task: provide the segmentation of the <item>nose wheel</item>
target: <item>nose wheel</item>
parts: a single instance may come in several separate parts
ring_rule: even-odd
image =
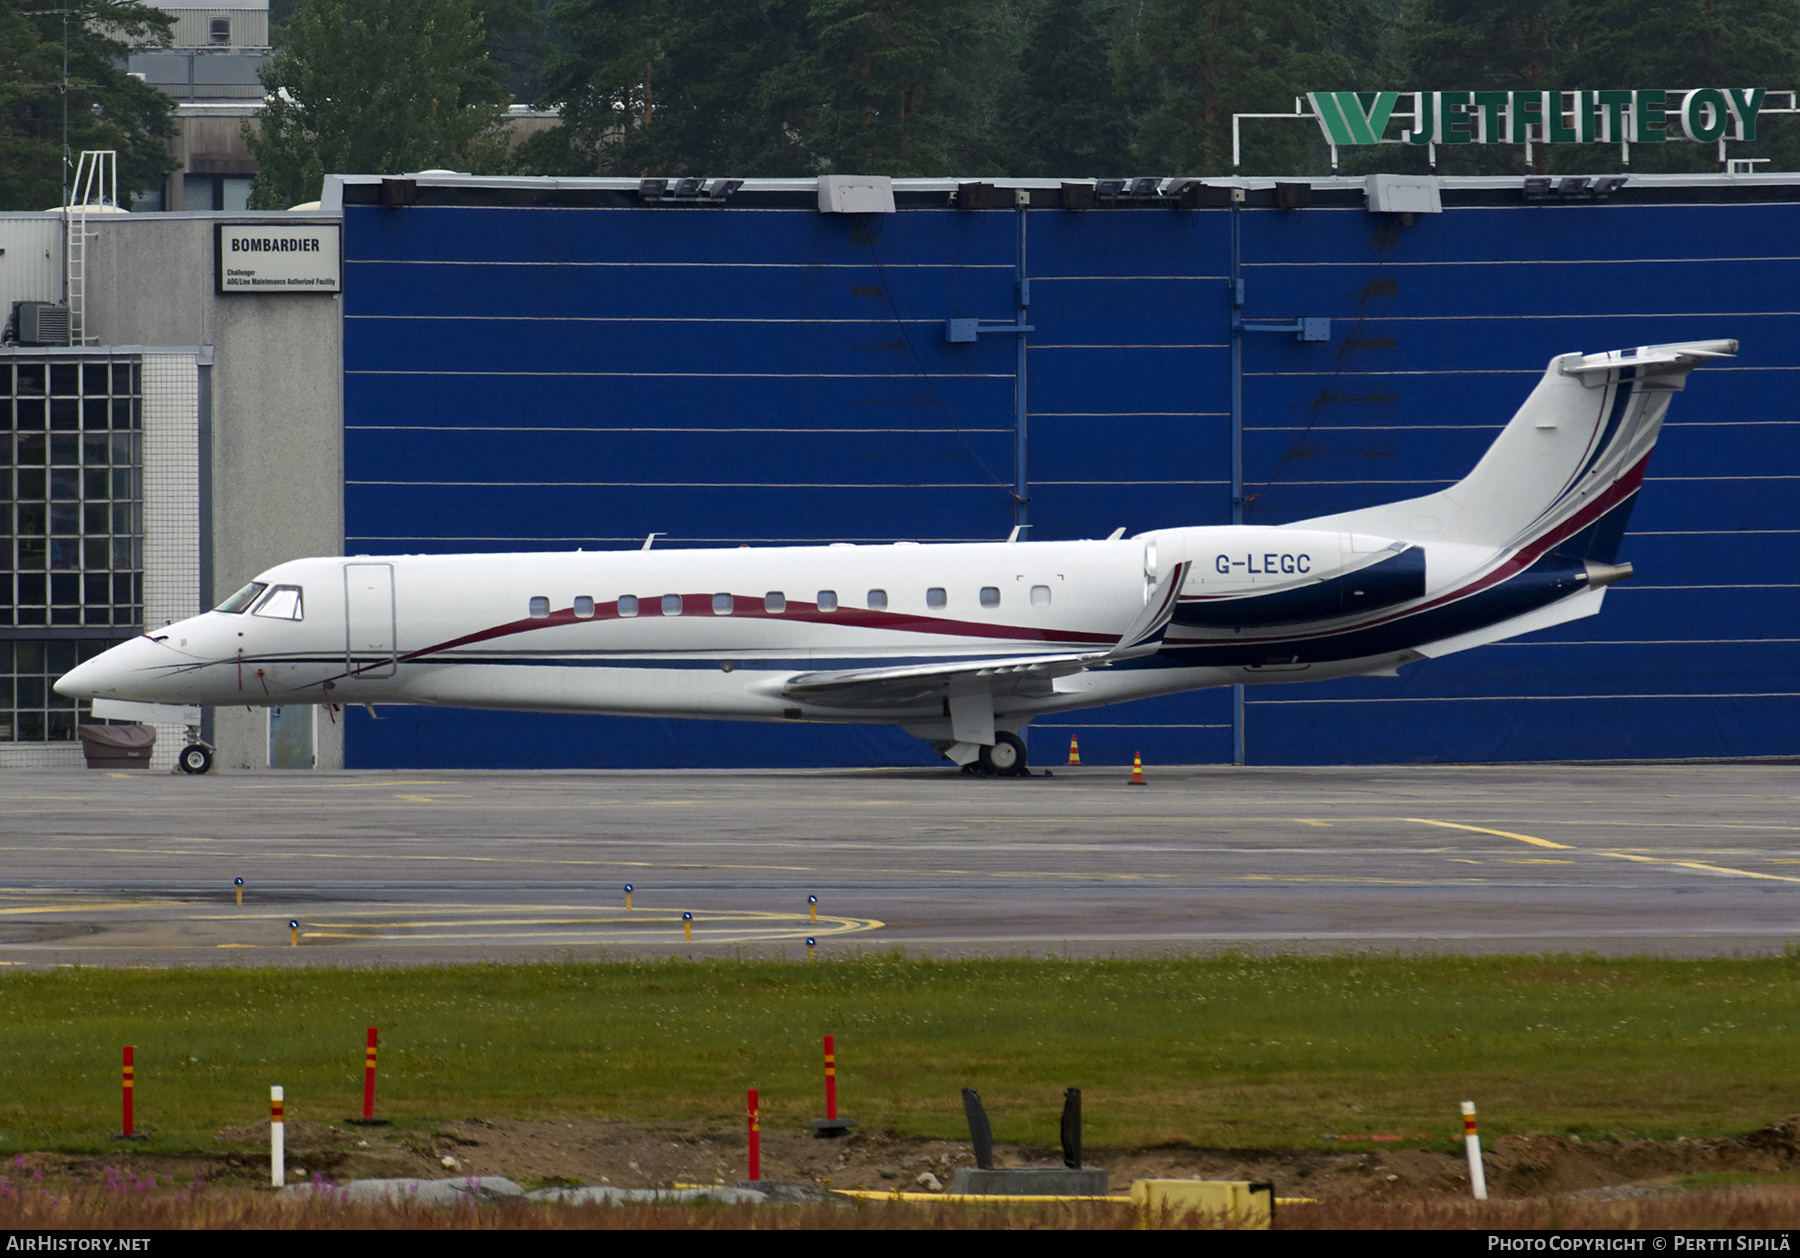
[[[205,774],[210,770],[213,760],[213,752],[211,748],[201,743],[192,743],[182,749],[178,757],[178,766],[183,773],[191,775]]]

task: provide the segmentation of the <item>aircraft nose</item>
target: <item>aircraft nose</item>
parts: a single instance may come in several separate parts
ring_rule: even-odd
[[[80,664],[60,677],[54,684],[54,690],[63,696],[81,699],[91,699],[97,696],[97,688],[106,670],[101,667],[101,660],[97,658]]]

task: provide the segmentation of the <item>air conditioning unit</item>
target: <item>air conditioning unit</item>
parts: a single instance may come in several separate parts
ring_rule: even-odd
[[[65,306],[47,302],[23,301],[14,304],[15,322],[18,343],[23,346],[66,346],[70,344],[70,310]]]

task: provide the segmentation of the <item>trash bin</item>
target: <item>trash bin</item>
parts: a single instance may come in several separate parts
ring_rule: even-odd
[[[92,725],[83,724],[78,729],[88,769],[148,769],[156,739],[156,729],[146,724]]]

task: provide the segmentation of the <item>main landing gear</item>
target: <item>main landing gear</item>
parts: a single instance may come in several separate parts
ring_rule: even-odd
[[[1007,731],[996,731],[994,745],[978,747],[971,743],[957,743],[950,740],[943,740],[933,744],[933,749],[945,758],[960,763],[964,773],[991,776],[1030,776],[1025,743],[1018,735]]]
[[[213,761],[213,749],[203,743],[195,742],[183,747],[178,756],[178,767],[184,774],[199,775],[207,773],[211,768]]]

